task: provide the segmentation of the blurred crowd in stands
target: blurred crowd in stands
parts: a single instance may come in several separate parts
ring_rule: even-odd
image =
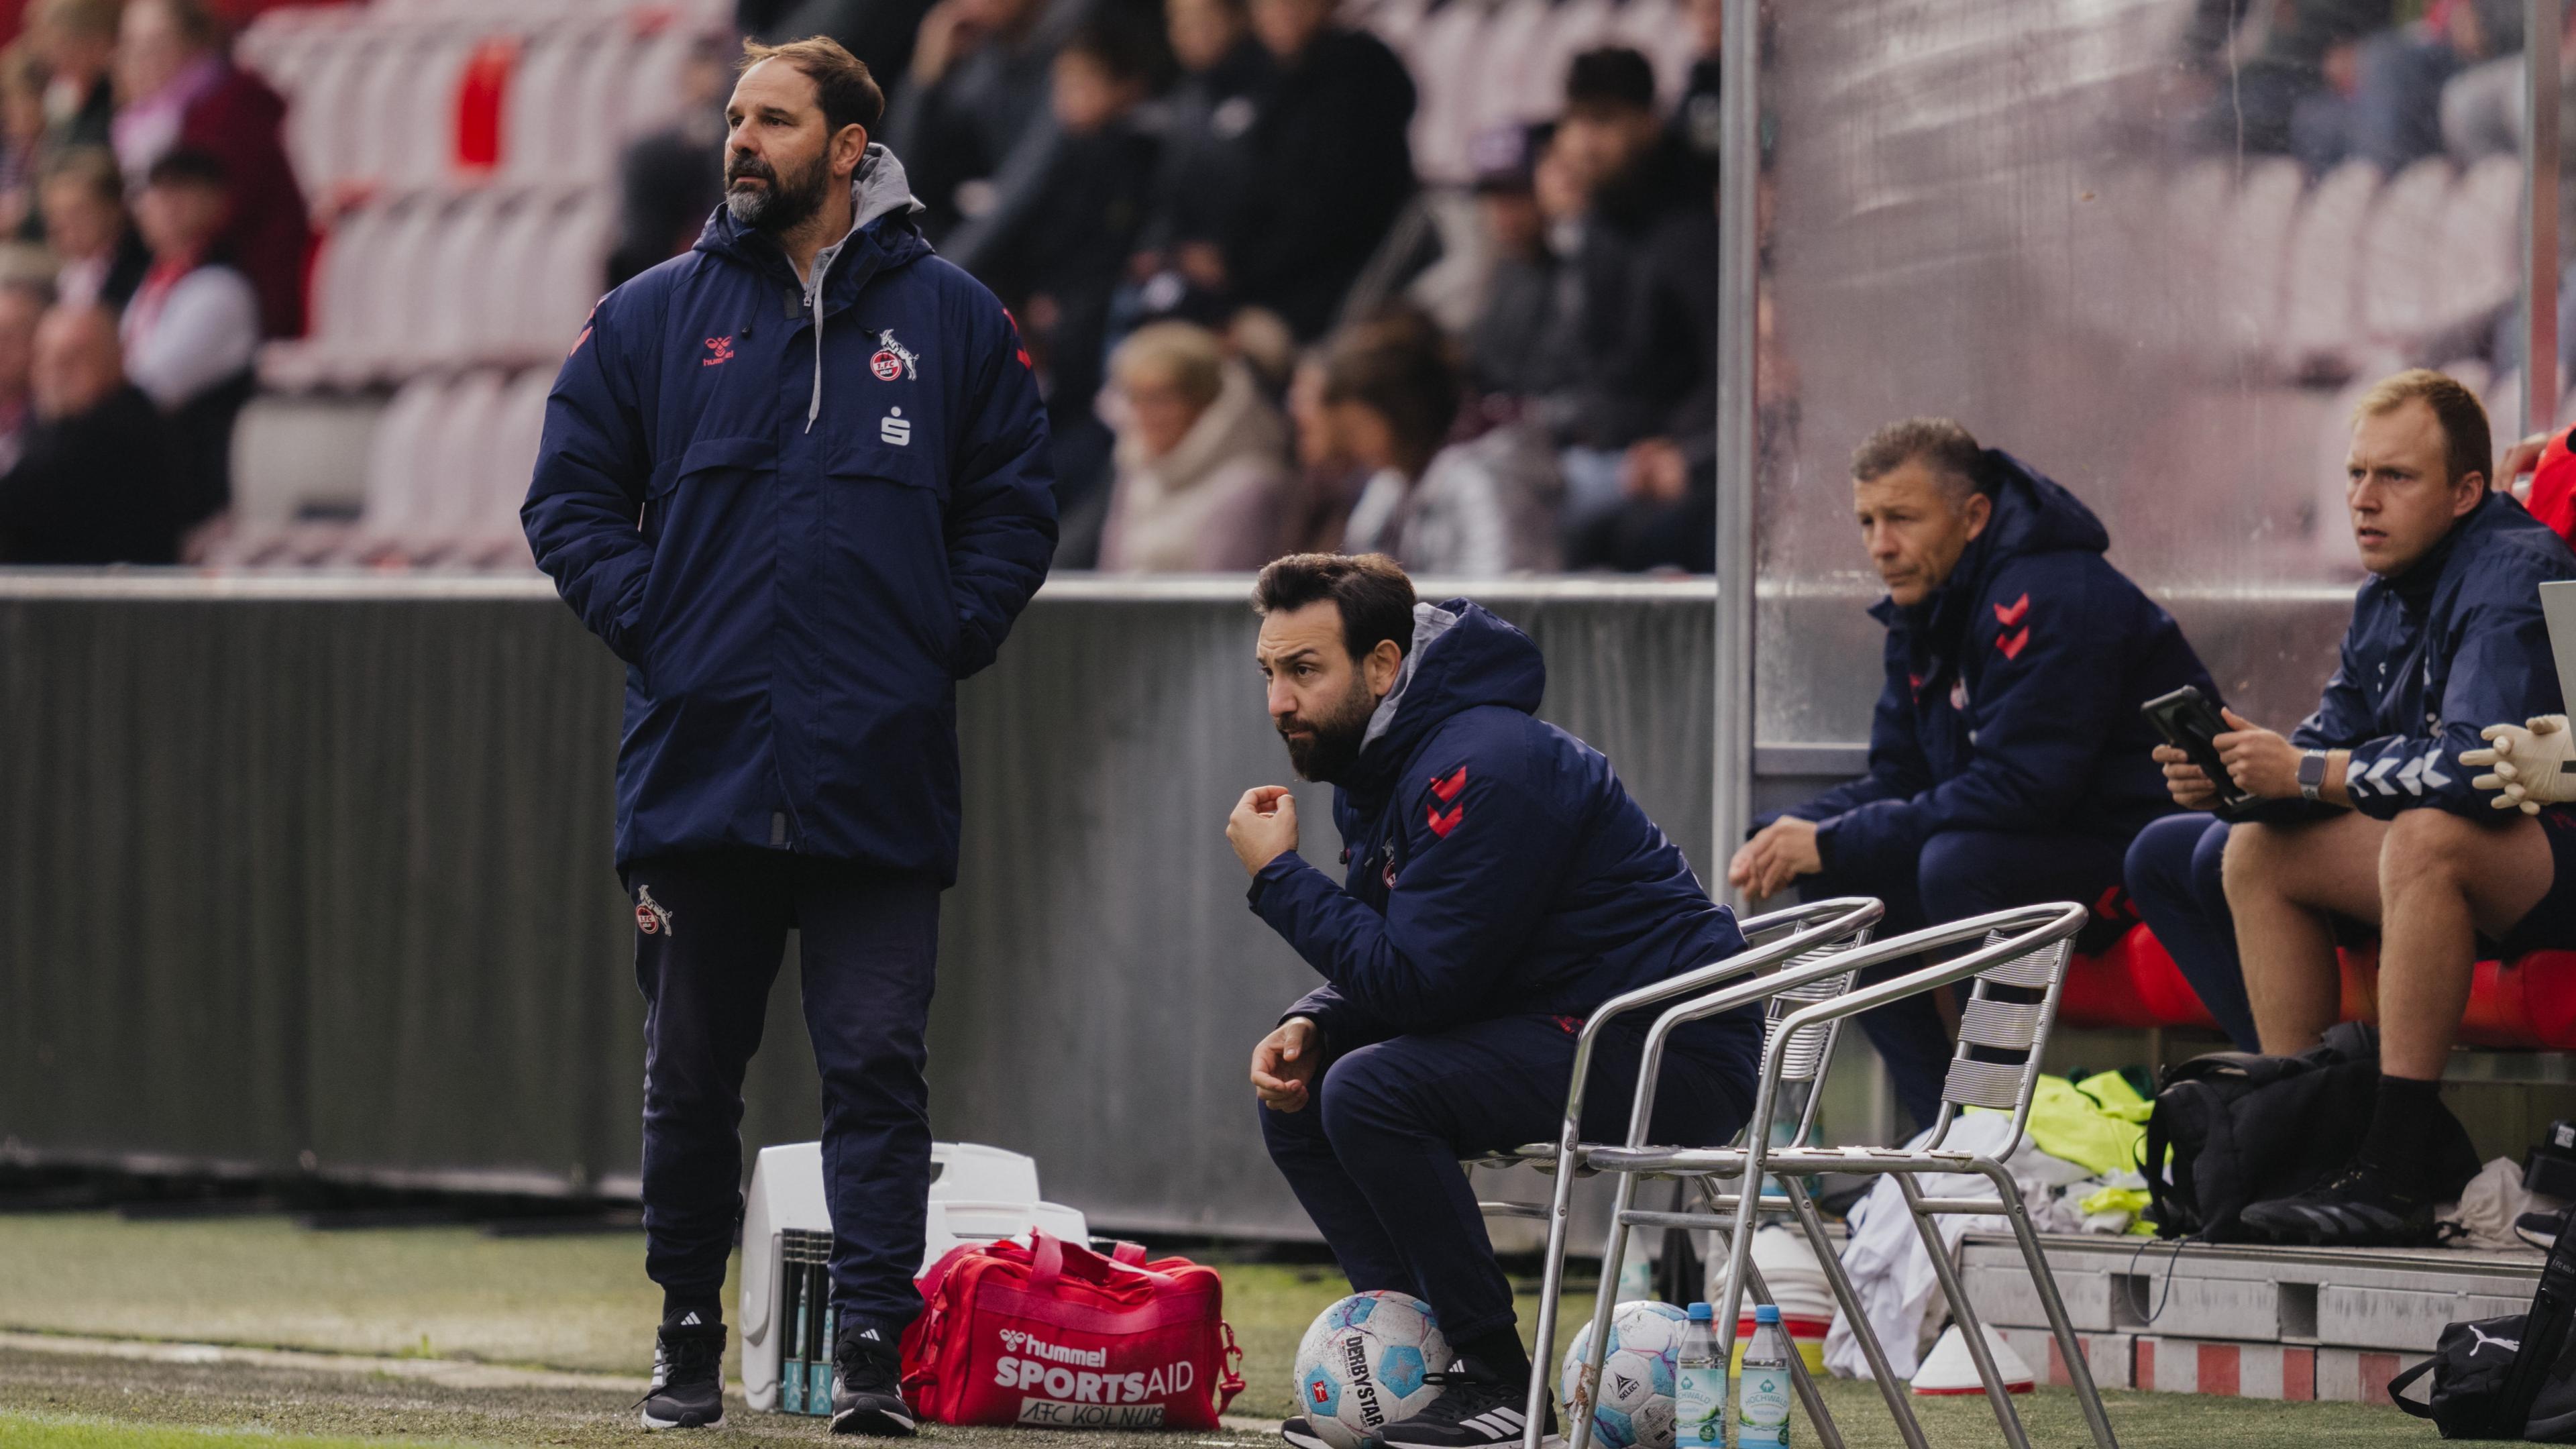
[[[429,114],[455,118],[454,180],[437,188],[314,160],[327,135],[284,144],[285,91],[350,121],[381,67],[306,82],[332,27],[285,19],[236,51],[203,0],[28,0],[20,36],[0,54],[0,562],[265,558],[225,532],[234,417],[260,387],[378,389],[467,364],[491,369],[515,433],[544,354],[505,337],[472,356],[474,328],[535,314],[517,301],[474,304],[463,344],[369,376],[383,341],[351,328],[359,303],[401,312],[392,279],[448,290],[392,243],[443,210],[453,228],[537,225],[566,186],[615,186],[620,217],[600,281],[610,286],[687,248],[718,201],[726,98],[740,39],[832,34],[872,66],[891,97],[880,136],[903,159],[940,252],[984,278],[1014,310],[1041,369],[1055,438],[1066,568],[1175,571],[1248,568],[1291,548],[1380,547],[1419,573],[1709,569],[1714,515],[1719,37],[1723,2],[1312,0],[737,0],[733,21],[652,6],[688,59],[631,79],[658,97],[646,135],[602,117],[623,146],[535,184],[465,133],[484,111],[523,126],[503,46],[403,40],[402,24],[497,36],[520,21],[395,0],[341,13],[385,19],[380,55],[418,55]],[[2315,179],[2362,162],[2385,175],[2432,157],[2462,168],[2520,147],[2521,0],[2173,0],[2182,44],[2158,107],[2199,151],[2294,158]],[[1799,385],[1764,298],[1756,316],[1765,442],[1793,437]],[[1498,37],[1527,9],[1541,41],[1442,50],[1443,19],[1464,7]],[[355,376],[262,343],[304,334],[307,297],[338,299],[302,350]],[[2510,326],[2475,341],[2500,376],[2520,364]],[[396,539],[420,525],[379,519],[374,460],[363,535]],[[1758,215],[1769,250],[1771,134],[1764,124]],[[2576,355],[2576,285],[2561,340]]]
[[[310,233],[305,205],[283,145],[284,100],[266,83],[230,60],[224,27],[196,0],[34,0],[18,38],[0,53],[0,256],[0,561],[27,563],[177,562],[190,536],[217,527],[230,493],[229,458],[234,419],[256,389],[255,362],[263,339],[300,333]]]

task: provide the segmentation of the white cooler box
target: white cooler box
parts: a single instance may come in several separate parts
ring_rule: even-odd
[[[832,1239],[818,1142],[765,1147],[758,1155],[746,1200],[738,1326],[741,1342],[741,1370],[746,1399],[754,1410],[821,1415],[829,1413],[831,1340],[825,1270]],[[1088,1227],[1082,1212],[1040,1199],[1035,1160],[1023,1155],[983,1145],[938,1143],[932,1147],[933,1177],[929,1193],[925,1255],[918,1273],[962,1243],[1026,1238],[1033,1227],[1076,1243],[1088,1242]]]

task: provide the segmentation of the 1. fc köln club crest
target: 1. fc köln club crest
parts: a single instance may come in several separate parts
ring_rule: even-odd
[[[917,377],[918,356],[898,341],[890,328],[879,332],[880,349],[870,359],[870,370],[879,381],[892,382],[907,377]]]

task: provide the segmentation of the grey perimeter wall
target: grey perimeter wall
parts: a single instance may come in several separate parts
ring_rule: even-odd
[[[23,1159],[226,1167],[542,1191],[632,1192],[637,1159],[641,1006],[631,975],[631,919],[611,866],[611,796],[622,670],[540,583],[48,578],[0,575],[0,1153]],[[1287,779],[1283,752],[1264,719],[1242,580],[1142,586],[1064,579],[1033,603],[996,666],[961,691],[967,808],[962,879],[947,899],[932,1052],[934,1130],[1035,1154],[1049,1194],[1123,1228],[1309,1235],[1260,1151],[1243,1073],[1251,1044],[1313,977],[1249,912],[1221,823],[1243,788]],[[1712,588],[1704,583],[1508,584],[1477,595],[1533,634],[1550,664],[1545,716],[1604,749],[1637,796],[1709,875]],[[818,1095],[789,970],[780,975],[744,1131],[752,1145],[814,1136]],[[2342,613],[2330,598],[2212,611],[2216,634],[2277,650],[2283,626],[2323,635],[2317,669],[2256,693],[2312,698]],[[1763,752],[1775,798],[1855,762],[1856,751],[1788,741]],[[1328,864],[1336,851],[1322,790],[1304,789],[1309,854]]]

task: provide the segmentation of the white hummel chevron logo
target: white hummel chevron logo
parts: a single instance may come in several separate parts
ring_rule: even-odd
[[[2425,760],[2418,758],[2408,761],[2397,777],[2398,783],[2403,784],[2410,794],[2420,796],[2422,792],[2421,777],[2425,767]]]
[[[2384,783],[2384,778],[2397,764],[2395,757],[2383,757],[2369,772],[2367,777],[2373,784],[2393,794],[2394,788]]]
[[[2452,784],[2452,778],[2439,772],[2438,767],[2440,753],[2437,748],[2422,759],[2424,784],[2438,788]]]

